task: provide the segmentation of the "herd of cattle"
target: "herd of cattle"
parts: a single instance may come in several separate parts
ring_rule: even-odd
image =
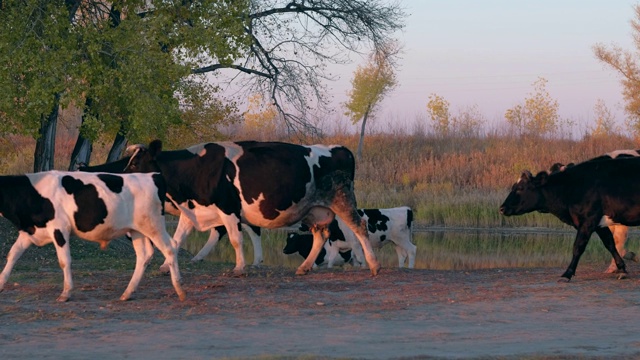
[[[156,247],[166,257],[162,269],[171,273],[171,281],[180,300],[185,300],[177,260],[177,251],[191,231],[211,231],[207,243],[192,260],[201,260],[213,249],[220,238],[226,234],[235,250],[235,273],[242,274],[246,268],[242,247],[242,230],[248,233],[253,243],[255,265],[262,263],[261,228],[297,227],[301,232],[289,233],[283,253],[290,254],[298,253],[305,258],[295,273],[302,276],[317,265],[345,263],[368,267],[375,276],[381,267],[372,249],[394,243],[399,267],[414,268],[416,251],[411,234],[413,211],[408,207],[384,209],[357,209],[353,186],[355,166],[353,154],[346,147],[318,145],[307,146],[275,142],[224,142],[200,144],[183,150],[163,151],[161,142],[156,140],[147,146],[135,145],[121,160],[97,166],[85,166],[74,172],[53,171],[24,175],[0,176],[0,213],[18,228],[20,234],[7,255],[7,262],[0,276],[0,292],[4,287],[17,260],[30,245],[54,244],[64,277],[63,291],[57,300],[68,301],[73,287],[69,239],[72,234],[84,239],[97,242],[104,248],[113,238],[129,235],[137,257],[134,273],[120,300],[127,300],[136,289]],[[577,164],[557,164],[535,176],[525,170],[499,209],[504,216],[519,215],[534,211],[551,213],[578,230],[571,263],[562,276],[570,280],[592,233],[596,232],[613,257],[609,272],[626,273],[623,257],[637,261],[637,255],[625,250],[627,227],[640,225],[640,154],[636,151],[619,151]],[[165,212],[179,216],[178,226],[172,238],[166,231]]]

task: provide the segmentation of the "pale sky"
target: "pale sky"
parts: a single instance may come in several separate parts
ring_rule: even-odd
[[[558,100],[562,117],[589,123],[593,118],[593,109],[597,99],[602,99],[610,109],[614,110],[620,123],[623,119],[620,77],[594,57],[592,47],[595,43],[616,44],[634,51],[630,23],[634,16],[633,5],[640,1],[617,0],[404,0],[403,4],[409,14],[404,32],[399,36],[404,48],[398,79],[399,85],[382,104],[379,119],[415,119],[417,114],[425,114],[429,95],[435,93],[448,100],[453,114],[468,106],[477,105],[482,115],[490,122],[501,121],[506,110],[523,101],[533,90],[533,84],[540,76],[548,80],[547,89],[552,98]],[[337,70],[342,75],[340,80],[329,85],[338,102],[344,102],[353,70],[358,63],[364,63],[363,59],[354,59],[355,65]]]

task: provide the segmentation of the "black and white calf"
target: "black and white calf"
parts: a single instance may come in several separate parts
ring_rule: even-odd
[[[640,261],[640,259],[637,254],[631,251],[627,251],[626,246],[625,247],[628,234],[628,227],[620,224],[611,224],[609,228],[613,235],[616,248],[618,252],[624,259],[631,260],[636,262]],[[624,149],[626,150],[616,150],[587,161],[595,161],[619,158],[638,157],[640,156],[640,151],[638,150]],[[564,170],[575,165],[573,162],[566,165],[559,163],[555,163],[550,170],[551,173]],[[605,271],[605,273],[614,273],[618,270],[614,259],[612,259],[611,263]]]
[[[330,239],[325,242],[321,251],[315,261],[313,267],[320,266],[326,263],[328,268],[345,263],[352,263],[356,260],[352,256],[351,246],[344,241],[338,240],[335,241]],[[283,249],[283,253],[288,255],[298,253],[305,259],[307,258],[312,248],[313,242],[313,234],[300,234],[292,232],[287,235],[286,244]]]
[[[401,269],[405,265],[409,268],[415,268],[416,247],[412,241],[412,234],[413,212],[411,208],[406,206],[401,207],[376,209],[377,208],[363,209],[358,209],[359,214],[365,222],[368,229],[370,242],[373,248],[382,248],[385,244],[393,243],[398,257],[398,265]],[[355,260],[364,265],[362,251],[353,233],[340,217],[336,218],[329,228],[330,231],[329,240],[334,241],[342,241],[353,250]],[[301,230],[306,231],[307,229],[303,226]]]
[[[12,176],[0,176],[0,213],[18,228],[19,236],[7,255],[7,262],[0,276],[0,291],[4,287],[17,260],[31,244],[41,246],[54,242],[59,263],[64,275],[64,288],[57,301],[68,301],[73,286],[69,242],[70,235],[74,234],[86,240],[99,242],[103,248],[112,239],[130,232],[137,257],[134,273],[120,300],[127,300],[136,289],[154,252],[151,242],[161,251],[170,265],[171,279],[180,300],[185,300],[185,294],[179,283],[180,277],[177,261],[176,250],[166,229],[163,206],[166,190],[163,178],[158,174],[120,174],[68,172],[51,171],[32,174]]]
[[[296,274],[306,274],[312,267],[326,240],[322,234],[337,214],[355,234],[363,249],[365,258],[373,275],[378,273],[380,266],[369,242],[367,229],[356,209],[356,201],[353,189],[355,162],[353,155],[346,147],[334,145],[330,146],[320,145],[304,146],[288,143],[251,141],[208,143],[193,146],[187,149],[172,151],[161,151],[161,141],[153,141],[148,148],[140,148],[130,157],[126,172],[160,172],[166,180],[168,198],[181,212],[179,223],[174,237],[179,246],[193,227],[201,232],[223,224],[227,230],[229,238],[236,251],[236,273],[243,273],[245,265],[240,228],[242,222],[265,228],[277,228],[289,226],[299,222],[307,224],[314,235],[313,247],[308,257],[297,270]]]
[[[615,224],[630,226],[640,226],[640,157],[604,159],[596,161],[587,161],[554,173],[541,172],[534,176],[528,171],[523,172],[520,178],[512,187],[511,191],[499,209],[504,216],[520,215],[534,211],[553,214],[565,223],[578,229],[574,243],[572,261],[562,277],[569,279],[574,276],[580,258],[593,232],[598,234],[607,250],[612,254],[618,272],[626,273],[625,265],[616,248],[612,233],[608,226]]]

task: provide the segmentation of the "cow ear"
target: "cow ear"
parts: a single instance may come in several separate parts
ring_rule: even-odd
[[[162,141],[157,139],[155,140],[153,140],[149,145],[149,151],[151,155],[155,158],[157,154],[161,152],[162,150]]]
[[[545,171],[542,171],[536,175],[535,180],[536,185],[540,185],[538,186],[544,185],[547,183],[548,177],[549,174]]]
[[[530,171],[526,170],[522,172],[520,180],[526,182],[530,181],[533,177]]]

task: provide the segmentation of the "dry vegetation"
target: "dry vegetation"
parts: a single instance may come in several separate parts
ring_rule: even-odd
[[[505,218],[498,214],[497,208],[513,182],[524,169],[535,172],[547,169],[555,162],[579,162],[618,149],[636,148],[636,140],[627,137],[617,136],[586,137],[579,140],[518,136],[511,134],[490,134],[472,137],[445,137],[428,134],[409,134],[405,131],[394,131],[390,133],[369,134],[365,139],[363,158],[357,163],[356,190],[360,207],[387,207],[407,205],[416,209],[418,223],[431,226],[494,227],[531,226],[558,227],[560,223],[552,217],[533,214],[521,217]],[[29,172],[32,168],[34,141],[19,137],[7,137],[0,140],[0,172],[6,174]],[[308,143],[342,144],[355,151],[358,144],[358,134],[337,131],[321,139],[304,139],[279,135],[275,131],[271,133],[255,133],[244,129],[231,135],[231,139],[244,139],[275,140]],[[56,152],[56,169],[66,169],[75,138],[74,132],[63,127],[58,133]],[[94,146],[93,163],[101,163],[106,157],[109,141],[98,141]],[[180,148],[188,144],[180,144],[167,142],[166,148]]]

